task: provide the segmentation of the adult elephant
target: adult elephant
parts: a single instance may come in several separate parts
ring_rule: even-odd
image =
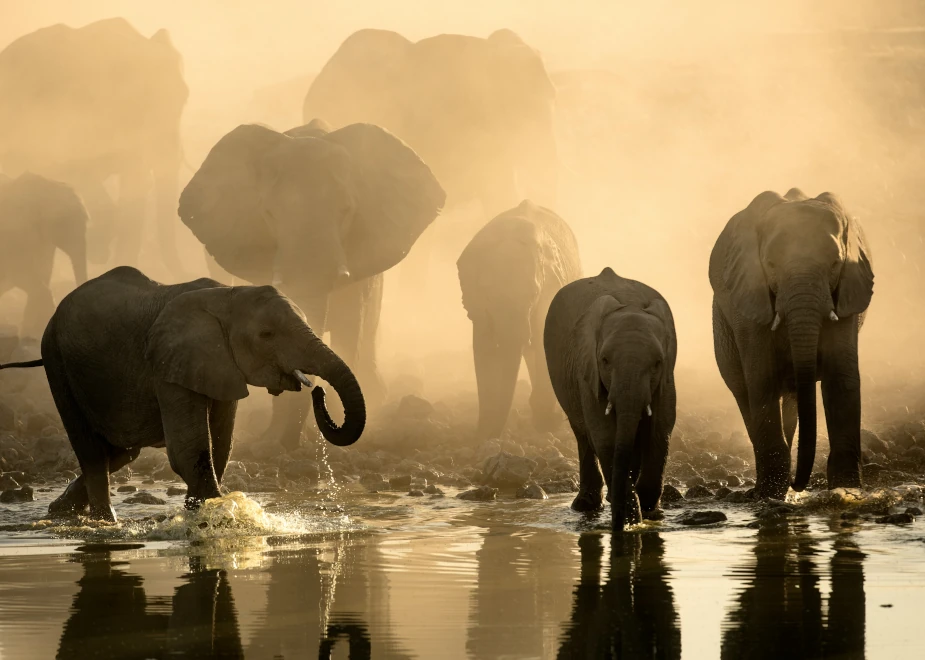
[[[848,214],[836,196],[826,192],[811,200],[795,187],[783,197],[773,192],[763,192],[727,223],[710,254],[709,279],[714,292],[713,319],[715,357],[722,377],[736,399],[755,451],[757,475],[756,486],[759,496],[782,499],[789,488],[791,444],[799,421],[798,457],[792,488],[801,492],[809,483],[816,449],[816,381],[820,381],[830,441],[827,475],[829,487],[861,487],[860,446],[861,401],[858,362],[858,334],[873,293],[871,254],[859,221]]]
[[[114,243],[116,263],[136,264],[139,256],[147,198],[152,187],[162,259],[176,277],[182,273],[175,242],[176,202],[179,190],[178,175],[181,164],[180,119],[189,93],[182,74],[182,60],[164,29],[147,39],[121,17],[98,21],[77,29],[60,24],[37,30],[14,41],[0,53],[0,167],[10,175],[31,171],[74,185],[91,211],[90,256],[94,263],[107,263]],[[113,177],[118,188],[118,200],[114,203],[103,184]]]
[[[22,290],[28,297],[21,330],[24,336],[39,338],[56,308],[50,288],[55,252],[59,248],[70,258],[77,286],[87,281],[86,240],[87,212],[80,198],[70,186],[27,172],[14,180],[0,176],[0,296],[14,288]]]
[[[312,389],[315,418],[325,439],[341,447],[357,441],[365,426],[366,412],[361,388],[347,365],[312,332],[300,310],[272,286],[227,287],[206,278],[178,285],[160,285],[132,267],[119,267],[83,285],[64,298],[48,325],[42,340],[42,360],[0,367],[44,366],[55,403],[83,472],[49,508],[52,514],[84,511],[89,506],[91,516],[115,521],[109,490],[109,474],[130,463],[144,446],[166,446],[171,468],[188,483],[187,507],[194,507],[206,499],[220,496],[219,485],[230,454],[237,401],[248,396],[248,385],[265,388],[274,395],[312,385],[306,374],[316,375],[331,383],[345,405],[345,423],[337,428],[327,412],[323,389]]]
[[[356,124],[331,132],[319,121],[282,133],[257,125],[242,125],[220,139],[181,195],[179,215],[223,269],[252,283],[274,283],[300,306],[319,337],[330,328],[332,346],[357,371],[360,382],[383,397],[375,357],[375,341],[381,307],[382,273],[402,260],[428,225],[436,218],[446,198],[443,190],[427,166],[410,147],[382,128],[368,124]],[[288,448],[298,447],[307,402],[304,397],[275,401],[270,435]]]
[[[562,419],[548,375],[542,333],[549,305],[558,290],[582,275],[577,241],[568,224],[552,211],[525,199],[521,204],[500,214],[481,229],[463,251],[457,262],[463,305],[473,325],[473,349],[479,399],[478,433],[484,437],[498,437],[504,428],[511,407],[521,360],[526,362],[532,386],[530,402],[534,424],[540,430],[552,430]]]

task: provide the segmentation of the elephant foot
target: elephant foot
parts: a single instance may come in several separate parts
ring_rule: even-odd
[[[89,511],[89,517],[92,519],[113,523],[117,522],[117,517],[111,504],[107,505],[101,505],[95,506],[91,505]]]
[[[664,519],[664,513],[661,508],[655,507],[657,508],[648,511],[644,510],[641,513],[642,519],[650,521],[660,521]]]
[[[594,492],[586,491],[584,493],[580,490],[570,506],[573,511],[584,513],[591,513],[603,510],[603,500],[601,491]]]
[[[833,455],[830,455],[827,470],[827,483],[829,489],[840,488],[862,488],[862,483],[861,467],[857,459],[840,460]]]
[[[49,505],[48,514],[51,518],[69,517],[73,515],[86,515],[89,510],[89,501],[82,474],[70,483],[62,494]]]
[[[782,485],[781,480],[776,479],[772,480],[768,479],[764,480],[758,478],[755,488],[755,495],[756,499],[764,499],[768,498],[776,500],[784,500],[790,485],[785,481]]]

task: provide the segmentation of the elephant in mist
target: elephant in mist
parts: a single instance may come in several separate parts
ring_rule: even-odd
[[[329,133],[323,122],[313,122],[284,133],[256,125],[241,125],[218,141],[181,195],[179,211],[182,221],[191,229],[219,265],[233,275],[256,284],[274,283],[300,306],[318,337],[330,329],[332,346],[356,370],[365,390],[375,393],[374,403],[385,397],[375,360],[375,340],[381,307],[382,273],[402,260],[428,225],[439,215],[446,195],[430,170],[411,148],[381,127],[357,123]],[[298,446],[306,405],[303,397],[276,401],[269,435],[290,449]]]
[[[80,198],[70,186],[30,173],[24,173],[14,180],[0,175],[0,296],[14,288],[22,290],[28,297],[21,330],[24,336],[39,338],[56,307],[50,288],[56,248],[62,250],[70,259],[77,286],[87,281],[86,242],[87,212]]]
[[[671,310],[661,294],[644,284],[618,276],[607,267],[598,276],[577,280],[562,288],[553,298],[545,323],[544,340],[547,363],[552,386],[578,442],[580,485],[572,507],[575,511],[595,511],[602,507],[602,486],[607,483],[614,531],[622,531],[626,520],[638,522],[640,505],[644,516],[655,516],[661,495],[670,435],[676,420],[676,395],[674,372],[677,354],[677,339]]]
[[[160,285],[131,267],[119,267],[82,285],[63,299],[48,325],[42,340],[42,360],[1,366],[44,366],[52,394],[82,472],[49,508],[52,515],[89,511],[92,516],[115,521],[110,496],[108,475],[133,461],[144,446],[166,447],[171,468],[187,482],[187,507],[197,507],[203,500],[220,496],[219,486],[230,454],[237,401],[248,396],[248,385],[265,388],[274,395],[312,385],[306,374],[317,375],[331,384],[345,406],[345,421],[340,428],[331,421],[320,386],[312,390],[315,418],[324,437],[340,447],[354,443],[365,427],[366,413],[362,392],[350,368],[307,326],[303,313],[272,286],[227,287],[207,278],[176,285]]]
[[[577,241],[568,224],[553,211],[525,200],[516,207],[500,214],[481,229],[463,251],[457,262],[463,305],[473,325],[473,349],[479,399],[478,433],[484,437],[499,437],[505,425],[511,407],[521,360],[526,362],[532,386],[530,402],[534,424],[540,430],[553,430],[560,421],[560,414],[548,375],[542,333],[549,304],[560,288],[582,276]]]
[[[188,95],[180,54],[174,49],[167,31],[162,29],[147,39],[123,18],[110,18],[75,29],[62,24],[43,28],[16,39],[0,53],[0,168],[12,176],[29,170],[71,184],[80,194],[90,211],[89,256],[92,263],[107,264],[114,242],[116,264],[136,265],[139,256],[146,205],[152,187],[162,260],[176,278],[183,276],[175,239],[179,171],[182,161],[180,120]],[[118,186],[118,200],[114,203],[104,186],[113,177]]]
[[[713,292],[714,353],[722,377],[735,398],[755,451],[758,495],[783,499],[790,481],[791,445],[799,421],[798,457],[792,488],[801,492],[809,483],[816,450],[816,381],[820,381],[830,441],[827,475],[829,487],[861,487],[860,446],[861,403],[857,337],[872,297],[874,280],[870,249],[859,221],[850,215],[835,196],[826,192],[811,200],[798,189],[792,189],[783,197],[773,192],[762,192],[743,210],[730,219],[715,244],[710,258],[709,277]]]

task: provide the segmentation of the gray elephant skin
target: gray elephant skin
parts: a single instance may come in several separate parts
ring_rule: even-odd
[[[354,370],[375,404],[385,396],[376,364],[375,343],[381,305],[382,273],[402,260],[443,206],[445,193],[427,166],[410,147],[386,131],[370,124],[356,124],[331,132],[319,121],[282,133],[257,125],[241,125],[218,141],[181,195],[179,214],[218,264],[228,272],[254,284],[274,283],[301,307],[315,333],[331,332],[332,347]],[[290,401],[276,400],[269,435],[290,449],[298,446],[306,404],[305,397],[293,397]]]
[[[81,196],[91,213],[89,255],[92,263],[107,264],[114,245],[116,264],[136,265],[139,255],[147,200],[152,190],[162,258],[175,277],[183,275],[175,244],[176,210],[181,162],[180,120],[189,93],[183,77],[181,56],[174,48],[166,30],[160,30],[148,39],[122,18],[110,18],[75,29],[59,23],[22,36],[0,52],[0,166],[9,176],[30,171],[72,184]],[[111,176],[118,186],[118,199],[115,203],[103,185]]]
[[[534,425],[541,431],[553,430],[562,420],[548,375],[542,334],[547,312],[554,296],[563,286],[582,276],[577,241],[568,224],[552,211],[525,199],[520,205],[502,213],[485,225],[473,238],[459,257],[457,264],[463,304],[473,328],[473,351],[479,400],[478,434],[487,438],[498,438],[506,423],[511,407],[521,360],[526,361],[532,388],[530,403]]]
[[[850,215],[835,196],[826,192],[811,200],[798,189],[792,189],[783,197],[771,191],[758,195],[747,208],[731,218],[718,239],[710,257],[709,276],[713,291],[714,354],[722,377],[735,398],[755,451],[758,495],[783,499],[790,481],[791,445],[799,421],[798,459],[791,487],[802,492],[811,477],[816,445],[816,382],[820,380],[830,443],[827,473],[828,487],[861,487],[860,448],[861,399],[858,360],[858,335],[873,294],[873,274],[870,249],[859,221]]]
[[[39,338],[56,308],[50,288],[55,252],[58,248],[69,257],[77,286],[87,281],[86,242],[87,212],[80,198],[70,186],[27,172],[14,180],[0,175],[0,296],[16,287],[28,295],[21,331],[23,336]]]
[[[228,287],[208,278],[175,285],[160,285],[132,267],[118,267],[80,286],[63,299],[47,327],[42,342],[42,360],[0,367],[44,366],[53,398],[83,472],[50,507],[50,514],[82,512],[89,506],[91,516],[115,521],[110,498],[109,474],[131,462],[144,446],[166,446],[171,467],[188,485],[187,506],[194,507],[206,499],[220,496],[219,485],[230,454],[237,401],[249,395],[247,385],[266,388],[273,394],[299,391],[311,373],[329,382],[345,404],[345,422],[338,428],[327,413],[323,389],[314,387],[312,394],[316,421],[326,440],[343,447],[356,441],[364,429],[366,414],[362,392],[350,368],[307,326],[303,313],[273,286]]]
[[[606,481],[611,504],[613,529],[621,532],[626,522],[638,522],[641,514],[647,518],[657,512],[670,437],[676,418],[676,392],[674,379],[677,345],[673,316],[666,301],[657,291],[642,283],[620,277],[607,267],[598,276],[578,280],[562,288],[553,299],[545,323],[544,340],[549,374],[556,397],[566,414],[578,444],[580,479],[579,491],[571,507],[578,511],[596,511],[602,507],[602,488]]]

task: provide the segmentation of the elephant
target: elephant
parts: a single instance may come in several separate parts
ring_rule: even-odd
[[[783,197],[769,190],[760,194],[743,210],[730,219],[717,240],[710,257],[709,277],[713,292],[714,351],[720,374],[736,400],[755,452],[757,495],[782,499],[789,488],[792,440],[799,420],[798,454],[792,489],[802,492],[810,480],[816,449],[816,382],[820,380],[830,440],[827,477],[829,487],[861,487],[860,446],[861,401],[857,338],[874,291],[871,252],[858,219],[851,217],[834,195],[826,192],[811,200],[795,187]]]
[[[275,395],[313,385],[306,374],[313,374],[329,382],[345,405],[345,422],[338,428],[327,413],[324,391],[318,386],[312,390],[315,418],[325,439],[341,447],[358,440],[367,421],[363,394],[351,370],[309,327],[302,312],[273,286],[227,287],[207,278],[175,285],[160,285],[132,267],[118,267],[82,285],[63,299],[44,332],[40,360],[0,367],[44,366],[52,395],[82,472],[48,509],[54,515],[90,510],[92,517],[115,521],[110,498],[108,475],[133,461],[145,446],[166,447],[171,467],[188,485],[186,506],[193,509],[206,499],[220,496],[219,486],[230,455],[237,401],[248,396],[248,385],[265,388]]]
[[[485,225],[466,246],[457,262],[463,305],[473,325],[473,349],[479,400],[478,432],[481,437],[500,437],[511,407],[521,359],[526,361],[532,385],[530,403],[534,424],[541,431],[553,430],[561,420],[546,366],[546,358],[541,334],[552,297],[565,285],[581,277],[581,266],[577,241],[568,224],[553,211],[525,200],[516,207],[502,213]]]
[[[91,212],[89,255],[93,264],[107,264],[115,242],[114,262],[134,266],[139,257],[147,199],[152,188],[160,247],[164,263],[177,278],[184,274],[177,251],[175,207],[179,191],[179,171],[183,160],[180,133],[180,120],[188,95],[181,56],[172,45],[168,31],[161,29],[147,39],[122,17],[98,21],[76,29],[62,24],[43,28],[16,39],[0,53],[0,169],[13,176],[27,170],[69,183],[79,192]],[[118,200],[114,203],[104,185],[112,177],[118,185]]]
[[[54,310],[55,306],[50,286],[56,248],[62,250],[70,259],[77,286],[87,281],[86,244],[87,211],[80,198],[70,186],[30,173],[24,173],[14,180],[6,177],[0,178],[0,296],[13,288],[20,288],[28,297],[21,331],[24,336],[39,338]]]
[[[544,342],[549,375],[556,396],[567,417],[578,444],[580,489],[571,506],[573,510],[587,512],[602,508],[601,490],[606,480],[614,531],[622,531],[627,520],[637,523],[641,515],[647,518],[657,517],[670,436],[676,419],[676,395],[674,372],[677,354],[677,341],[672,313],[667,302],[657,291],[642,283],[621,277],[608,267],[595,277],[579,279],[563,287],[553,298],[545,323]]]
[[[375,341],[382,299],[382,273],[402,260],[428,225],[438,216],[446,195],[429,168],[412,149],[384,129],[370,124],[354,124],[330,133],[323,122],[315,121],[283,133],[258,125],[241,125],[223,137],[214,147],[180,196],[179,215],[219,265],[234,276],[256,284],[274,283],[301,307],[318,336],[330,329],[332,346],[356,372],[365,389],[375,394],[372,406],[385,398],[376,364]],[[276,402],[268,435],[290,449],[298,448],[305,408],[304,397]]]

